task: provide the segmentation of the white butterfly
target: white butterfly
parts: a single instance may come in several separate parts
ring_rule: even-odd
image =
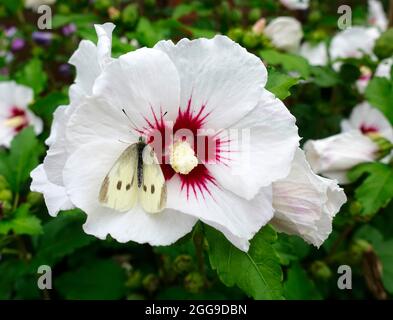
[[[150,213],[156,213],[162,211],[166,204],[167,193],[166,188],[165,179],[153,148],[147,144],[140,138],[139,142],[132,144],[122,153],[104,179],[99,194],[99,202],[105,206],[123,212],[130,210],[135,206],[138,200],[144,210]]]

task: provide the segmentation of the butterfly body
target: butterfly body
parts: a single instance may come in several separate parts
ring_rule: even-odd
[[[166,188],[165,179],[159,163],[152,147],[144,142],[142,138],[139,141],[127,147],[116,161],[103,180],[98,197],[100,203],[105,206],[121,212],[127,211],[135,207],[138,201],[146,212],[155,213],[162,211],[166,204]]]

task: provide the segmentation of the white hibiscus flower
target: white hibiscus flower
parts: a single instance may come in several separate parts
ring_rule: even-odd
[[[299,48],[301,40],[303,37],[302,25],[299,21],[292,17],[279,17],[272,20],[267,26],[264,30],[264,34],[269,38],[274,46],[279,49],[286,51],[292,52],[296,52]]]
[[[383,6],[381,2],[377,0],[368,0],[368,23],[373,26],[375,26],[381,30],[381,31],[385,31],[387,29],[388,25],[388,20],[385,13]]]
[[[71,104],[68,106],[60,106],[55,112],[50,135],[46,142],[50,146],[43,164],[37,167],[31,174],[33,180],[31,190],[43,193],[50,213],[53,217],[61,210],[66,210],[74,207],[69,198],[64,187],[62,172],[68,155],[65,142],[65,126],[78,105],[88,96],[92,95],[92,89],[95,81],[107,64],[112,60],[111,55],[111,36],[114,26],[111,22],[106,24],[95,26],[98,38],[97,46],[90,41],[86,40],[82,40],[78,48],[73,55],[69,62],[76,67],[77,74],[75,82],[70,88],[70,96]]]
[[[348,120],[343,120],[341,124],[342,131],[345,132],[356,130],[364,134],[375,133],[380,135],[393,143],[393,130],[391,125],[388,119],[377,109],[373,107],[367,102],[364,102],[357,105],[352,111],[350,116]]]
[[[306,158],[314,172],[336,180],[343,184],[349,182],[347,178],[347,171],[361,163],[373,161],[378,158],[378,146],[368,137],[358,130],[352,130],[323,139],[307,141],[304,146],[304,150],[306,154]]]
[[[327,46],[325,42],[321,42],[317,44],[313,44],[308,42],[304,42],[301,46],[299,50],[299,54],[308,60],[309,64],[315,66],[323,66],[327,65],[328,61],[328,59]]]
[[[287,8],[293,10],[305,10],[309,8],[309,5],[310,1],[308,0],[280,0],[281,4],[282,4]]]
[[[310,166],[307,162],[303,151],[298,149],[295,156],[290,173],[287,177],[277,182],[273,183],[273,205],[275,213],[271,223],[277,230],[290,234],[297,235],[301,237],[306,241],[318,247],[327,239],[332,230],[332,222],[334,217],[346,200],[345,192],[337,185],[337,182],[329,179],[323,178],[313,173]]]
[[[373,50],[376,39],[379,37],[380,33],[377,28],[371,27],[367,27],[355,26],[340,32],[334,36],[331,42],[329,51],[331,60],[334,61],[339,59],[352,58],[360,58],[365,55],[369,55],[373,58]],[[341,63],[337,62],[333,66],[337,71],[340,67]]]
[[[94,83],[92,96],[83,100],[65,122],[64,146],[66,150],[65,163],[57,167],[64,192],[75,206],[85,211],[88,217],[84,227],[85,232],[103,239],[109,234],[120,242],[133,241],[155,245],[169,245],[188,233],[198,219],[218,229],[236,246],[242,250],[248,250],[249,241],[257,231],[273,217],[272,198],[272,183],[288,175],[293,157],[299,142],[295,120],[280,100],[264,89],[267,79],[266,69],[261,60],[224,36],[216,36],[213,40],[201,39],[192,41],[184,39],[175,45],[170,41],[161,41],[152,49],[143,48],[126,54],[108,64]],[[131,209],[121,212],[104,206],[99,200],[100,191],[104,185],[104,179],[119,157],[131,144],[138,142],[141,136],[153,147],[160,160],[167,192],[165,209],[157,213],[147,213],[138,202]],[[130,190],[133,181],[115,184],[120,191]],[[198,141],[210,142],[213,148],[205,154],[205,148],[198,148]],[[156,192],[155,186],[142,186],[140,192]],[[54,189],[45,201],[57,200]],[[168,129],[175,133],[162,143]],[[191,133],[190,140],[184,140],[183,132]],[[44,169],[49,179],[53,171]]]
[[[41,119],[36,116],[28,109],[28,105],[33,102],[33,93],[32,89],[23,85],[19,85],[12,81],[8,81],[4,82],[0,82],[0,145],[2,146],[9,147],[14,136],[24,128],[30,125],[33,126],[34,130],[37,135],[41,133],[43,129],[43,123]]]

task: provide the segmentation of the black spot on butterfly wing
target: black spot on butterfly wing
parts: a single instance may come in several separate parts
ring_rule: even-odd
[[[155,190],[155,186],[153,185],[151,185],[151,193],[154,194]]]
[[[117,183],[116,188],[119,190],[121,190],[122,185],[122,181],[119,180]]]

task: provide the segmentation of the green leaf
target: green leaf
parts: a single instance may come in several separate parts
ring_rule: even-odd
[[[42,146],[39,144],[34,132],[33,128],[29,127],[24,129],[13,139],[9,153],[5,152],[0,152],[0,174],[4,176],[8,182],[12,191],[15,193],[19,193],[22,189],[22,185],[29,179],[30,173],[39,163],[39,158],[40,154],[43,150]]]
[[[64,257],[72,253],[76,250],[90,244],[95,238],[84,233],[82,229],[82,224],[84,220],[83,214],[76,211],[69,211],[71,212],[64,213],[44,225],[43,229],[44,233],[42,237],[40,237],[37,249],[37,254],[34,259],[32,267],[33,269],[42,264],[53,265],[59,261]]]
[[[13,14],[14,14],[19,10],[23,8],[23,1],[21,0],[2,0],[1,3],[3,5]]]
[[[31,110],[38,116],[48,122],[52,121],[53,114],[57,107],[61,105],[66,105],[68,102],[68,98],[66,94],[61,92],[52,92],[42,98],[37,99],[37,101],[31,106]]]
[[[272,245],[277,237],[276,233],[271,227],[267,226],[260,230],[254,237],[251,242],[249,251],[247,253],[240,250],[233,246],[221,233],[210,227],[205,226],[205,233],[209,246],[209,259],[212,267],[217,273],[221,281],[227,286],[232,286],[236,285],[248,295],[256,299],[280,299],[282,296],[282,287],[281,285],[282,273],[278,257]]]
[[[318,86],[323,87],[331,87],[335,85],[340,82],[340,79],[337,74],[331,69],[327,67],[313,66],[311,69],[311,73],[313,77],[313,80]]]
[[[393,295],[393,239],[385,242],[381,242],[375,245],[374,249],[378,256],[382,264],[382,279],[385,289]]]
[[[97,260],[85,265],[74,271],[65,272],[55,282],[55,286],[63,297],[67,299],[119,299],[125,296],[125,274],[122,268],[112,260]]]
[[[91,27],[92,24],[97,22],[98,20],[97,16],[93,14],[88,14],[84,13],[82,14],[66,14],[68,15],[57,14],[53,17],[52,26],[54,29],[59,28],[66,25],[70,23],[74,23],[77,27],[82,27],[88,25]]]
[[[298,80],[285,74],[279,72],[272,69],[269,72],[268,83],[267,81],[266,89],[275,94],[278,98],[282,100],[286,98],[291,94],[289,90],[290,88],[298,83]]]
[[[366,89],[365,94],[366,98],[371,105],[377,108],[387,117],[389,121],[393,124],[393,86],[392,82],[385,78],[374,77],[369,83]]]
[[[13,213],[11,217],[6,219],[0,220],[0,234],[8,234],[11,230],[16,234],[38,235],[42,233],[42,229],[41,222],[37,217],[31,214],[29,210],[30,208],[28,204],[23,204]]]
[[[5,261],[1,261],[0,266],[0,300],[10,299],[10,297],[15,285],[15,283],[26,271],[26,267],[24,263],[20,260],[9,260]]]
[[[348,174],[349,179],[352,181],[359,179],[363,175],[368,173],[367,177],[359,187],[355,191],[355,197],[362,207],[361,212],[364,215],[373,215],[380,209],[385,207],[390,202],[393,197],[393,168],[382,163],[367,163],[356,166]]]
[[[15,78],[18,83],[31,87],[36,95],[40,94],[44,90],[46,86],[47,80],[47,76],[43,68],[42,61],[36,58],[32,58],[15,76]]]
[[[304,258],[309,254],[310,250],[310,246],[302,239],[300,237],[287,235],[281,232],[278,236],[278,240],[273,245],[280,259],[280,263],[283,265],[289,265],[291,261],[298,261]]]
[[[310,71],[310,67],[308,62],[305,58],[298,55],[286,53],[279,52],[274,50],[263,50],[259,52],[260,57],[267,63],[274,66],[280,65],[286,72],[294,71],[299,73],[302,78],[308,78]]]
[[[317,300],[322,299],[321,295],[316,288],[314,283],[308,276],[304,269],[298,263],[294,263],[288,271],[287,278],[284,284],[284,294],[285,298],[292,300]]]

